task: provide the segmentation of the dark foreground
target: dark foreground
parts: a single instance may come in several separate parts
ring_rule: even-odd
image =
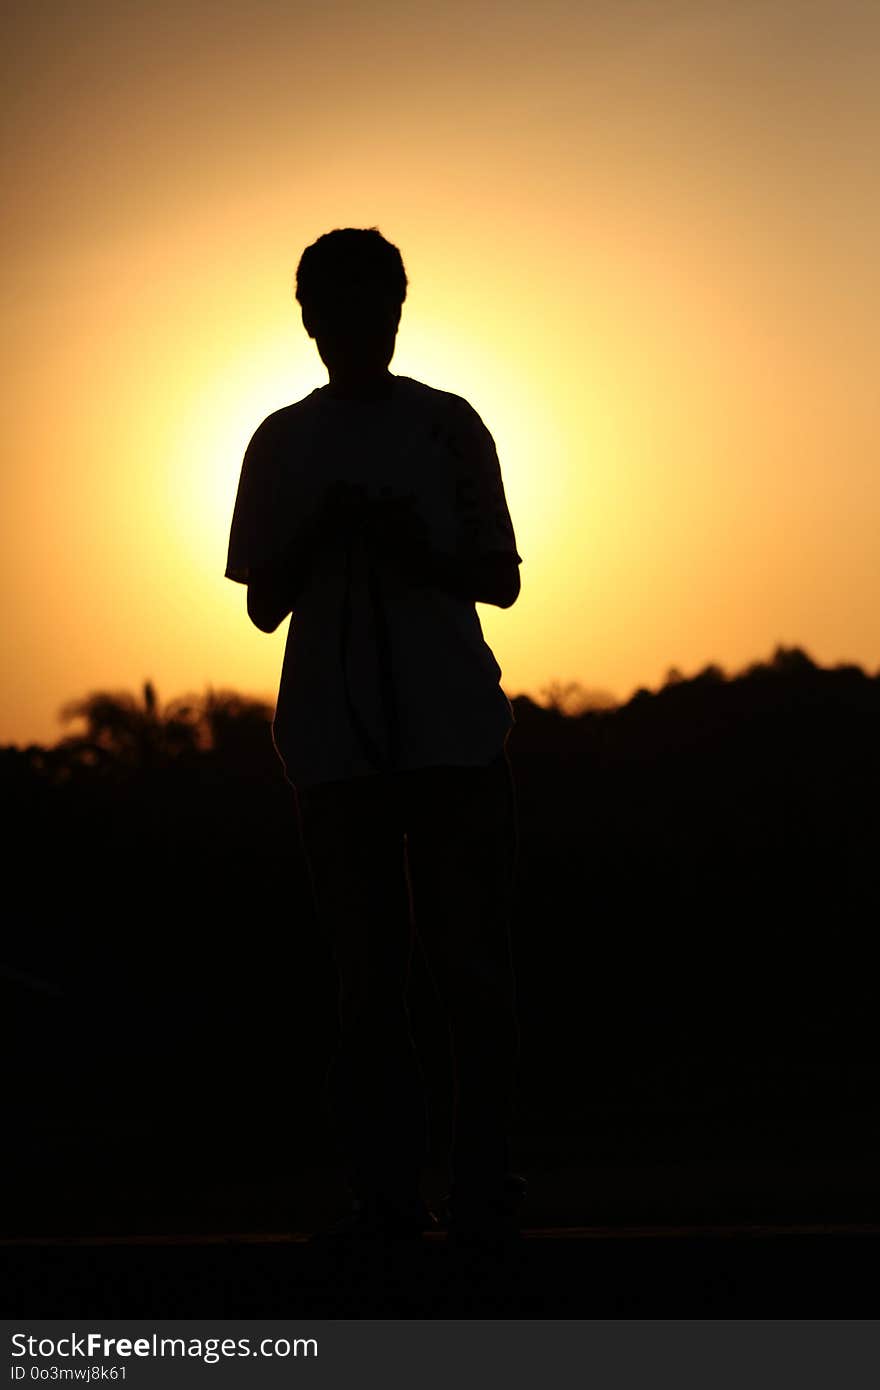
[[[447,1248],[443,1233],[427,1235],[413,1251],[379,1256],[322,1256],[302,1233],[328,1227],[340,1214],[344,1190],[333,1168],[298,1169],[283,1180],[242,1175],[238,1183],[207,1174],[136,1176],[42,1168],[8,1174],[0,1238],[0,1306],[3,1318],[325,1318],[678,1319],[711,1318],[876,1319],[880,1308],[876,1271],[880,1263],[880,1157],[867,1141],[860,1157],[772,1159],[766,1155],[632,1162],[582,1163],[566,1168],[543,1161],[532,1143],[521,1247],[507,1262],[464,1261]],[[430,1169],[424,1177],[429,1200],[442,1190],[442,1171]]]
[[[410,1254],[323,1258],[298,1235],[256,1235],[7,1239],[0,1248],[3,1269],[0,1297],[6,1318],[261,1318],[599,1318],[877,1318],[879,1299],[876,1278],[880,1249],[880,1226],[562,1228],[526,1231],[520,1252],[503,1262],[465,1260],[448,1251],[443,1235],[429,1236]]]

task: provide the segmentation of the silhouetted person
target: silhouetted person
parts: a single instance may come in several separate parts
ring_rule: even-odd
[[[474,601],[509,607],[519,594],[518,555],[492,436],[465,399],[389,372],[407,281],[399,251],[375,230],[345,229],[327,233],[304,251],[297,272],[296,299],[330,377],[328,384],[265,418],[245,453],[232,524],[226,577],[247,584],[247,613],[268,634],[292,611],[273,731],[275,744],[297,796],[300,826],[319,918],[329,932],[339,972],[340,1045],[328,1082],[330,1103],[343,1135],[357,1229],[416,1234],[427,1222],[418,1184],[426,1150],[426,1102],[409,1026],[406,997],[414,924],[452,1028],[457,1102],[452,1155],[453,1228],[461,1239],[509,1222],[509,1131],[518,1040],[509,920],[516,841],[515,794],[505,744],[514,715],[499,684],[500,670],[483,636]]]

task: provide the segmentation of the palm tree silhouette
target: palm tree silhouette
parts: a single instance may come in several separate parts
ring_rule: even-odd
[[[273,707],[267,701],[226,690],[207,689],[203,695],[189,694],[161,704],[152,681],[146,680],[140,698],[128,692],[99,691],[65,704],[58,715],[63,724],[82,719],[86,728],[59,741],[57,750],[79,764],[108,765],[127,770],[157,768],[203,752],[214,752],[223,764],[246,762],[261,745],[271,752],[270,727]]]
[[[153,683],[148,680],[144,682],[142,699],[127,692],[98,691],[64,705],[58,715],[63,724],[79,719],[85,720],[85,730],[60,740],[58,747],[86,757],[86,761],[107,762],[133,769],[143,769],[160,765],[197,750],[200,743],[198,702],[189,697],[172,701],[163,707],[160,703]]]
[[[236,761],[261,739],[268,745],[266,737],[273,713],[272,704],[262,699],[245,696],[230,690],[214,690],[209,686],[204,696],[197,700],[201,741],[203,746],[216,752],[222,759]]]

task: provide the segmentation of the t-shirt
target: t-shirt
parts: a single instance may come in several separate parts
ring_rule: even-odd
[[[356,533],[335,537],[321,550],[297,598],[289,627],[272,735],[289,780],[297,786],[437,765],[487,764],[502,751],[514,714],[500,684],[501,671],[484,638],[474,603],[435,587],[412,585],[379,568]],[[251,570],[295,557],[297,537],[306,534],[328,491],[336,483],[356,485],[370,498],[415,496],[413,506],[428,529],[431,547],[452,557],[504,551],[520,562],[492,435],[466,400],[404,376],[392,376],[390,394],[382,400],[360,401],[334,398],[326,385],[268,416],[255,431],[244,457],[230,532],[226,577],[247,585]]]

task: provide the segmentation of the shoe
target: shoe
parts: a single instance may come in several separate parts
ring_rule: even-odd
[[[426,1231],[437,1226],[437,1217],[420,1198],[402,1205],[383,1196],[377,1195],[368,1200],[353,1197],[349,1213],[328,1230],[316,1232],[309,1238],[308,1245],[323,1249],[341,1249],[388,1245],[400,1242],[409,1243],[418,1242]]]
[[[455,1190],[444,1199],[447,1218],[447,1245],[455,1253],[487,1254],[503,1257],[519,1248],[522,1239],[520,1229],[520,1209],[527,1196],[527,1180],[519,1174],[506,1174],[500,1192],[493,1193],[476,1191],[456,1195]]]

